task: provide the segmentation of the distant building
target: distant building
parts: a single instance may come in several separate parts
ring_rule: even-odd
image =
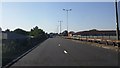
[[[84,31],[78,32],[73,35],[75,35],[88,36],[115,36],[116,35],[116,31],[114,30],[100,30],[102,31],[94,30],[90,30],[88,31]]]
[[[69,37],[74,36],[72,35],[76,33],[72,31],[71,30],[68,34]]]
[[[10,39],[14,40],[15,39],[25,39],[29,37],[19,34],[10,32],[6,32],[2,31],[2,39]]]

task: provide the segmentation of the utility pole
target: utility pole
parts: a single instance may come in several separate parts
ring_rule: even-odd
[[[57,25],[56,28],[56,33],[59,33],[59,25]]]
[[[60,35],[61,33],[61,22],[64,22],[62,21],[57,21],[60,22]]]
[[[119,40],[120,40],[119,35],[119,28],[118,15],[118,5],[117,0],[115,0],[115,4],[116,14],[116,39]],[[119,47],[119,44],[118,45]]]
[[[68,30],[68,12],[72,10],[73,9],[62,9],[67,12],[67,32]]]

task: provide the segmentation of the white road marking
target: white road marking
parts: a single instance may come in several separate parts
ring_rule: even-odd
[[[58,46],[60,47],[60,43]]]
[[[64,52],[66,55],[68,53],[65,49]],[[58,44],[59,47],[62,45]]]
[[[108,47],[103,47],[101,48],[110,49],[109,47]]]
[[[68,51],[64,50],[64,53],[67,54],[67,52]]]

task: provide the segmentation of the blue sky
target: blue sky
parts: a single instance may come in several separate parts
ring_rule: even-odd
[[[66,29],[66,12],[62,10],[63,8],[67,9],[71,8],[73,10],[69,12],[69,21],[68,23],[69,27],[69,31],[76,31],[74,32],[88,30],[92,29],[107,30],[115,29],[116,28],[115,19],[115,12],[114,3],[112,2],[3,2],[2,5],[2,26],[1,26],[3,30],[6,30],[7,28],[11,30],[13,30],[17,28],[21,28],[28,31],[32,28],[36,26],[37,26],[42,29],[46,32],[58,32],[58,30],[57,28],[59,25],[58,21],[60,20],[64,21],[62,23],[62,31]]]

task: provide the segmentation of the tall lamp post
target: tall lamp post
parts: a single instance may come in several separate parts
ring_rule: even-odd
[[[117,0],[115,0],[115,4],[116,14],[116,36],[117,40],[120,40],[119,35],[119,29],[118,16],[118,5]],[[119,44],[118,45],[119,47]]]
[[[61,33],[61,22],[64,22],[62,21],[57,21],[60,22],[60,35]]]
[[[72,10],[73,9],[64,9],[62,10],[67,12],[67,32],[68,30],[68,12]],[[67,33],[67,35],[68,35],[68,34]]]

